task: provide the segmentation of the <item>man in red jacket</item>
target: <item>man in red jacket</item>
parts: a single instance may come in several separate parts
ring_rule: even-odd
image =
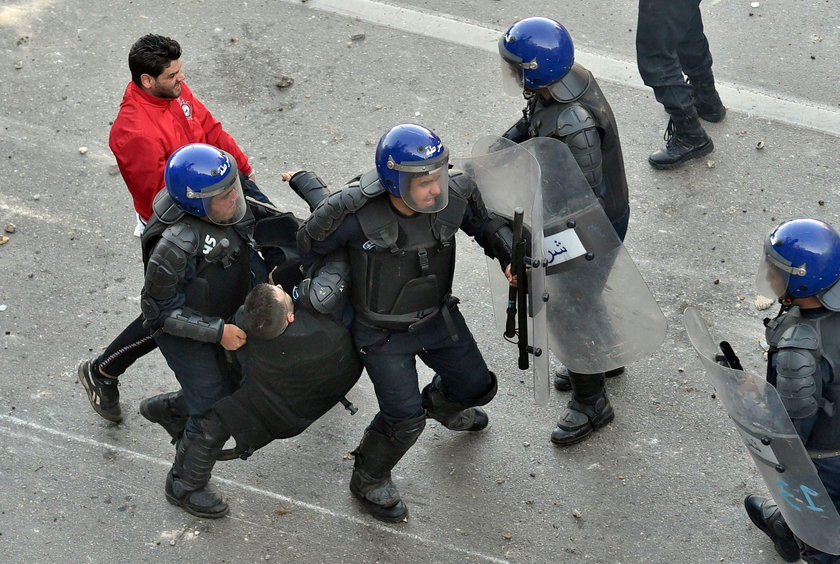
[[[193,143],[206,143],[225,150],[235,158],[239,170],[246,179],[242,182],[245,194],[270,204],[254,182],[254,173],[247,156],[200,100],[194,96],[186,84],[181,61],[181,47],[177,41],[163,36],[150,34],[140,38],[131,48],[127,59],[133,80],[127,86],[110,134],[109,145],[116,158],[121,174],[132,196],[139,221],[135,234],[139,236],[151,216],[154,197],[164,186],[163,176],[165,164],[170,155],[182,146]],[[116,379],[137,359],[157,347],[148,330],[143,327],[142,316],[134,319],[97,359],[83,361],[78,368],[78,376],[95,411],[108,420],[119,423],[122,419]]]
[[[153,198],[163,186],[163,171],[167,158],[181,146],[192,143],[206,143],[220,148],[233,155],[241,172],[252,180],[254,173],[247,156],[200,100],[195,97],[184,82],[185,78],[180,59],[181,49],[177,41],[151,33],[139,39],[132,47],[129,54],[129,67],[133,78],[125,90],[118,115],[110,132],[109,145],[117,160],[121,174],[134,200],[135,209],[144,223],[150,218]]]

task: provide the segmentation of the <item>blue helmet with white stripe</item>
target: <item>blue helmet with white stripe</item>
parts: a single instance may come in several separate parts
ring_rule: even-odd
[[[801,218],[786,221],[774,228],[765,238],[763,258],[757,281],[758,288],[763,294],[771,296],[797,298],[816,296],[822,300],[822,295],[836,284],[840,278],[840,233],[830,225],[822,221],[814,219]]]
[[[236,161],[229,153],[207,144],[196,143],[183,146],[175,151],[169,158],[165,166],[164,179],[166,188],[176,205],[186,213],[207,219],[219,225],[228,225],[236,223],[245,216],[246,206]]]
[[[381,137],[377,146],[375,156],[376,169],[381,183],[389,193],[402,199],[408,207],[415,211],[425,213],[433,213],[444,209],[448,202],[448,166],[449,152],[435,132],[423,126],[415,124],[400,124],[392,128]]]

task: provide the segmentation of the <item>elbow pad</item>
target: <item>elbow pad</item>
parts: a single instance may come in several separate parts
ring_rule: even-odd
[[[324,181],[313,172],[302,171],[295,174],[289,182],[290,186],[296,194],[304,200],[308,204],[311,212],[323,200],[331,193]]]
[[[596,188],[601,184],[603,176],[603,157],[601,147],[601,139],[598,130],[594,128],[588,128],[575,132],[562,139],[569,147],[579,167],[584,174],[591,188]]]
[[[188,308],[180,308],[172,311],[163,323],[163,331],[174,336],[187,338],[203,342],[220,343],[225,324],[223,318],[209,317]]]
[[[346,301],[345,295],[350,275],[350,266],[346,252],[338,252],[328,256],[324,265],[319,268],[316,275],[301,282],[299,289],[300,304],[310,310],[325,314],[331,314],[339,310]]]

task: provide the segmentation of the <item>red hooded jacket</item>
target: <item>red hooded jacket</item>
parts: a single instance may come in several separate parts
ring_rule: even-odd
[[[164,168],[168,157],[181,146],[192,143],[206,143],[220,148],[230,153],[236,159],[239,170],[247,176],[253,172],[246,155],[199,99],[195,97],[185,83],[181,83],[181,95],[175,99],[158,98],[147,93],[131,81],[126,88],[119,112],[110,131],[109,146],[116,158],[122,176],[133,198],[135,209],[144,221],[148,221],[152,213],[153,198],[164,186]]]

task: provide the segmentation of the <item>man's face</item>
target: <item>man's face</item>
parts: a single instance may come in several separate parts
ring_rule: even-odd
[[[220,194],[212,197],[210,201],[210,208],[207,215],[212,218],[215,223],[226,223],[230,222],[237,212],[239,200],[239,192],[236,185],[232,186]]]
[[[410,179],[409,188],[410,197],[419,210],[431,208],[435,205],[442,189],[441,180],[443,173],[442,168],[425,175]]]
[[[174,99],[180,96],[182,91],[181,84],[185,79],[180,60],[174,60],[167,66],[161,74],[156,77],[152,77],[149,75],[142,75],[145,77],[149,77],[149,81],[144,80],[144,84],[151,95],[160,98]]]
[[[771,266],[768,270],[766,280],[776,297],[784,297],[787,292],[787,286],[789,279],[789,275],[788,275],[777,268]]]

